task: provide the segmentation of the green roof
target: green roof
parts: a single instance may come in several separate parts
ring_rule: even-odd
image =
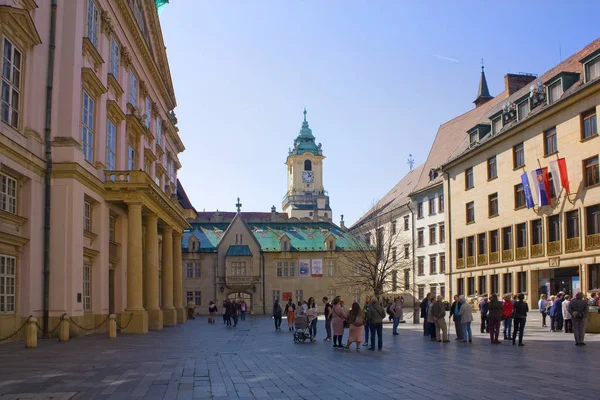
[[[227,251],[226,256],[252,256],[250,249],[247,245],[230,245]]]
[[[297,137],[294,142],[294,149],[289,152],[288,156],[295,155],[300,155],[306,153],[311,153],[317,156],[322,155],[321,144],[317,145],[315,142],[315,138],[313,135],[308,123],[306,119],[306,109],[304,109],[304,120],[300,131]]]
[[[330,222],[293,222],[255,223],[249,222],[248,225],[264,252],[280,252],[280,240],[285,235],[290,239],[290,251],[328,251],[324,240],[331,234],[336,238],[336,250],[351,250],[353,241],[350,234]],[[198,252],[216,252],[218,244],[229,224],[225,223],[191,223],[192,229],[184,231],[182,242],[182,250],[187,253],[189,239],[193,235],[198,239],[200,244]],[[232,251],[230,245],[227,255]]]

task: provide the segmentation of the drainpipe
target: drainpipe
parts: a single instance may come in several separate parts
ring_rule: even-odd
[[[448,172],[444,173],[444,174],[448,183],[448,187],[447,196],[448,206],[446,212],[448,224],[448,230],[447,228],[448,236],[448,255],[449,277],[449,300],[452,299],[452,283],[453,285],[452,276],[452,264],[453,266],[452,257],[452,246],[453,242],[452,237],[452,224],[451,211],[450,180]],[[442,188],[443,191],[443,185]]]
[[[262,301],[263,305],[263,314],[267,315],[266,314],[266,305],[265,290],[266,292],[265,285],[265,267],[264,254],[261,250],[261,270],[262,278],[261,276],[262,284],[262,297],[263,297]]]
[[[414,242],[415,232],[415,217],[413,209],[410,206],[410,201],[407,205],[411,215],[411,221],[412,239],[411,243],[412,259],[413,283],[412,287],[413,301],[413,324],[420,324],[420,316],[418,311],[420,310],[417,304],[416,279],[416,271]]]
[[[44,239],[43,244],[44,248],[43,257],[43,332],[44,338],[49,338],[49,298],[50,284],[49,280],[50,276],[50,227],[51,205],[51,185],[52,163],[51,130],[53,83],[55,48],[56,14],[57,4],[57,0],[52,0],[51,4],[50,23],[49,56],[48,60],[47,77],[46,105],[45,116],[45,130],[44,134],[46,166],[44,185]]]

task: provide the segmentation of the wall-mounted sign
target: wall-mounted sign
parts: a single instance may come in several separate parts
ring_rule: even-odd
[[[310,260],[305,260],[307,259],[301,260],[303,259],[299,260],[299,276],[302,277],[309,277],[310,275]]]
[[[286,302],[291,299],[292,299],[292,292],[283,292],[282,295],[282,299],[285,303]]]
[[[322,277],[323,275],[323,266],[322,259],[315,259],[311,260],[311,275],[314,277]]]

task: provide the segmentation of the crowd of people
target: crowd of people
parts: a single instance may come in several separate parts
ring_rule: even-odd
[[[248,310],[248,306],[244,300],[233,300],[227,299],[222,304],[222,312],[223,324],[228,328],[233,328],[237,326],[239,320],[245,321]],[[219,312],[216,303],[210,300],[208,309],[209,313],[208,324],[216,324],[215,316]],[[195,305],[191,301],[188,305],[188,319],[195,319],[194,316]]]

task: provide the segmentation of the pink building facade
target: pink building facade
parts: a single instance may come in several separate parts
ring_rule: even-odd
[[[176,102],[156,6],[153,0],[0,0],[0,26],[3,58],[0,129],[0,339],[16,331],[31,314],[37,317],[43,330],[52,331],[65,313],[72,319],[71,334],[78,335],[98,326],[96,332],[106,330],[108,314],[115,313],[125,333],[139,333],[184,321],[180,242],[189,212],[180,205],[177,196],[177,171],[181,166],[177,155],[184,150],[173,111]],[[22,332],[11,339],[23,339]]]

